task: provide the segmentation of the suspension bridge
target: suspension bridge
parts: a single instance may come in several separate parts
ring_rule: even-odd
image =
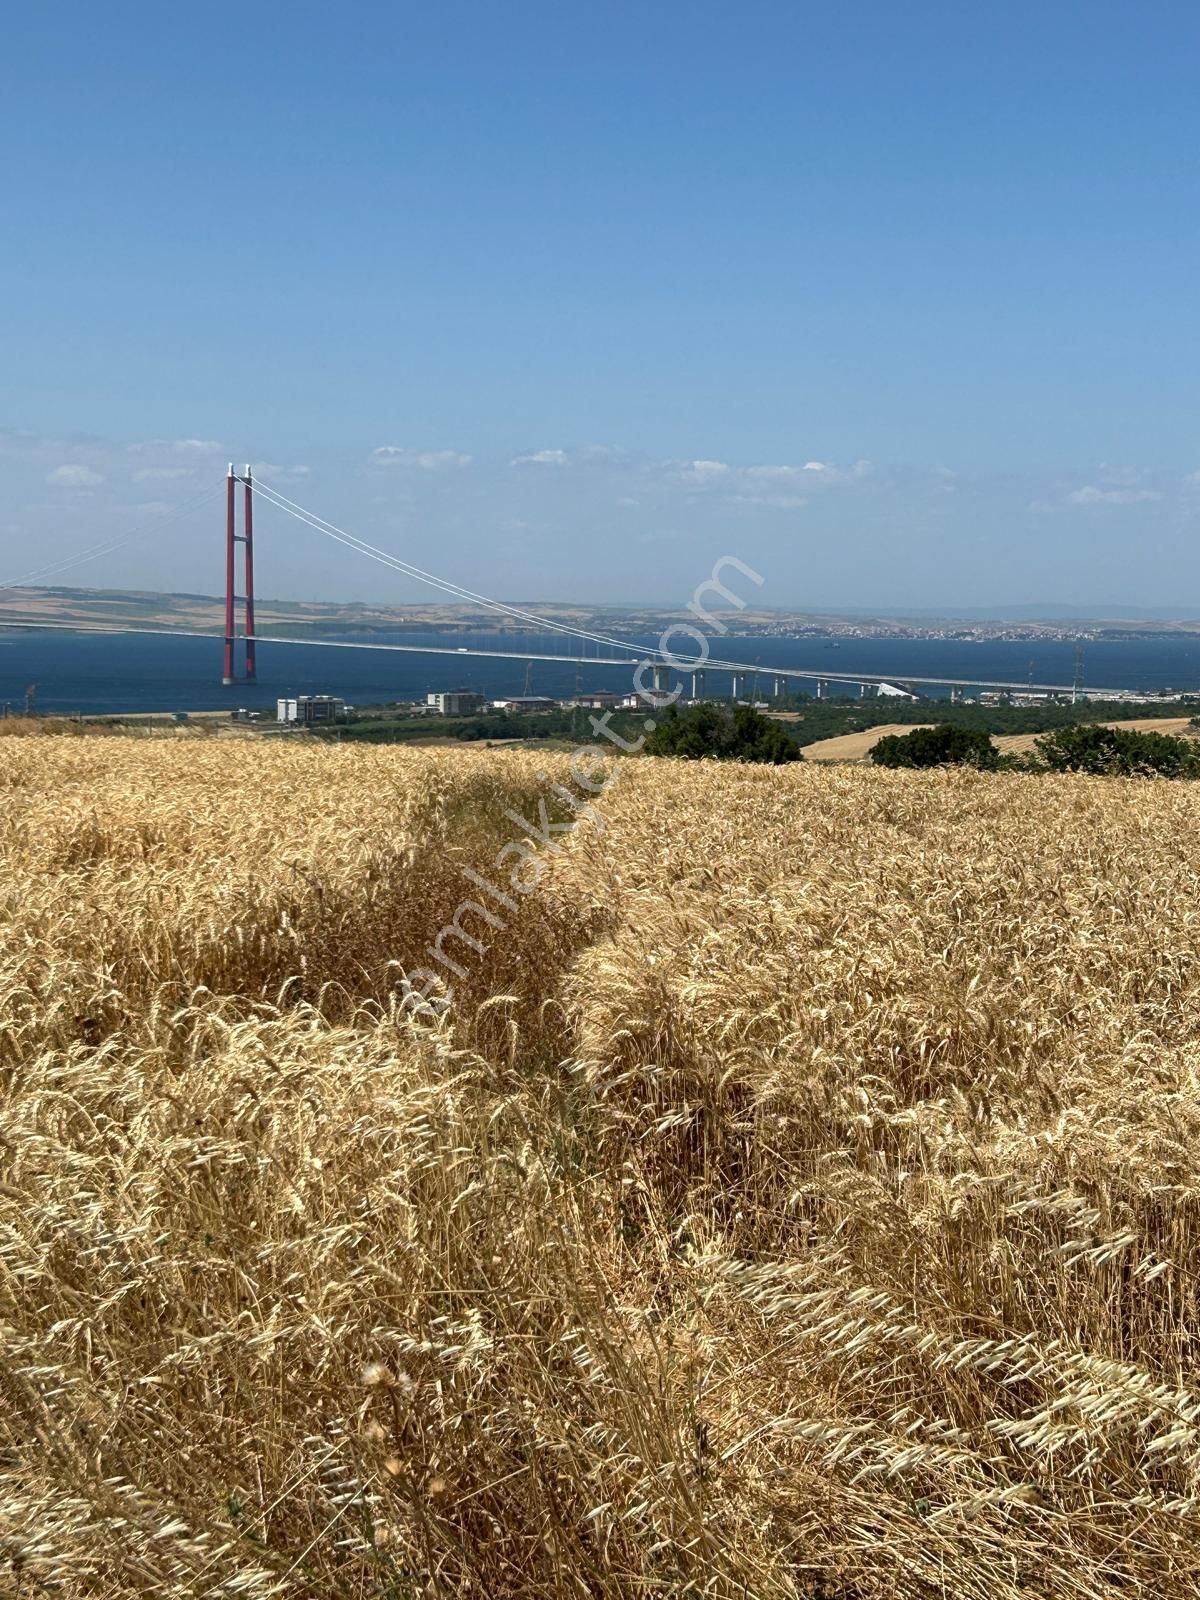
[[[230,465],[225,482],[225,585],[223,630],[142,625],[117,618],[57,620],[0,615],[0,627],[81,633],[209,639],[222,646],[222,684],[257,681],[258,646],[315,648],[534,663],[564,663],[580,668],[639,672],[637,687],[648,701],[670,694],[672,676],[690,685],[693,698],[703,698],[707,670],[730,675],[735,699],[761,680],[770,685],[776,698],[797,686],[815,684],[819,696],[836,687],[856,687],[864,695],[883,688],[949,690],[952,698],[967,686],[1002,691],[1079,695],[1080,675],[1070,684],[974,677],[898,676],[803,665],[778,666],[717,657],[705,650],[694,656],[627,640],[542,615],[475,591],[371,544],[311,511],[253,473],[249,465],[240,474]],[[492,614],[509,626],[514,620],[548,639],[544,650],[486,645],[438,645],[304,637],[258,631],[255,609],[255,513],[265,507],[297,521],[344,548],[433,589],[455,601]],[[110,554],[160,528],[109,539],[1,585],[0,592],[56,577],[77,566]],[[174,522],[216,491],[211,485],[169,520]],[[1091,687],[1088,695],[1123,697],[1127,690]],[[681,625],[675,631],[706,644],[698,629]],[[588,657],[580,653],[590,644],[598,652]],[[239,593],[238,545],[242,550]],[[242,512],[240,533],[237,514],[240,497]],[[721,585],[713,585],[740,606]],[[239,645],[243,672],[237,672]],[[561,650],[550,646],[561,638]]]

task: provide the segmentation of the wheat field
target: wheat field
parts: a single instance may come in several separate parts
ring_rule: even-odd
[[[36,735],[0,741],[0,1071],[0,1593],[25,1596],[352,1597],[1017,1597],[1192,1596],[1200,1583],[1200,897],[1200,790],[1139,781],[628,760],[574,831],[501,857],[570,769],[562,755]],[[482,878],[503,928],[473,917],[478,951],[456,939],[452,1004],[414,1007],[402,985]]]

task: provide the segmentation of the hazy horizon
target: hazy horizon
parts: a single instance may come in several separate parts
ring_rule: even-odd
[[[1087,605],[1032,601],[987,606],[903,607],[892,605],[871,606],[858,603],[815,603],[801,607],[780,607],[758,603],[747,590],[747,605],[740,607],[706,596],[705,608],[713,614],[724,614],[734,626],[738,618],[764,615],[839,620],[862,619],[999,623],[1112,622],[1184,622],[1200,620],[1200,604],[1171,606]],[[359,595],[340,600],[310,595],[258,594],[259,607],[273,604],[324,604],[350,609],[384,606],[412,610],[479,611],[480,604],[447,596],[401,601],[385,601]],[[504,597],[507,604],[548,610],[555,609],[644,611],[649,614],[687,611],[682,601],[657,598],[601,598],[584,602],[556,597],[545,599],[514,593]],[[30,584],[27,588],[71,595],[138,594],[221,603],[223,596],[215,585],[205,589],[147,589],[136,587],[57,583],[49,580]],[[20,611],[20,592],[10,590],[6,599],[14,610]]]

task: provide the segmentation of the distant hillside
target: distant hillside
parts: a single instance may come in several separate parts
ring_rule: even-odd
[[[841,610],[791,611],[751,607],[724,610],[731,634],[859,635],[865,630],[878,637],[939,634],[957,627],[1002,632],[1010,624],[1067,637],[1082,629],[1112,637],[1200,632],[1200,622],[1167,608],[1112,607],[1093,610],[1055,604],[965,609],[957,612],[911,609],[891,611],[849,607]],[[224,625],[224,600],[219,595],[60,586],[29,586],[0,591],[0,623],[39,622],[94,624],[105,621],[220,632]],[[256,603],[259,628],[309,633],[411,629],[466,630],[485,626],[492,631],[525,632],[535,625],[482,606],[435,601],[397,605],[363,601],[292,600],[260,597]],[[645,604],[587,604],[517,600],[507,602],[548,623],[565,623],[590,630],[647,637],[682,619],[692,620],[684,608]]]

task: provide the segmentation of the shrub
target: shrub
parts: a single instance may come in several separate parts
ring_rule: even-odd
[[[799,747],[779,723],[772,721],[749,707],[734,708],[706,703],[680,709],[673,705],[666,709],[645,745],[646,753],[696,759],[707,757],[777,765],[802,759]]]
[[[1097,775],[1134,775],[1179,778],[1200,776],[1200,756],[1193,741],[1156,733],[1094,725],[1077,725],[1055,731],[1038,740],[1035,745],[1048,770],[1081,772]]]
[[[943,724],[932,728],[919,728],[906,735],[890,735],[879,740],[871,751],[871,760],[876,764],[888,767],[925,768],[955,765],[969,765],[981,768],[996,767],[999,754],[988,735],[980,730]]]

